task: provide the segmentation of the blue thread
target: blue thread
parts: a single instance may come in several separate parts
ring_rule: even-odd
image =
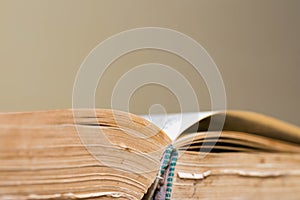
[[[170,166],[169,173],[168,173],[166,178],[167,182],[166,194],[165,198],[166,200],[170,200],[172,191],[173,181],[175,169],[176,164],[178,156],[178,153],[176,149],[171,145],[169,145],[166,150],[164,155],[162,163],[158,176],[161,177],[164,173],[168,166]]]

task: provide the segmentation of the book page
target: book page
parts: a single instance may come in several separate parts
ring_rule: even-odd
[[[163,130],[170,138],[173,141],[182,133],[187,129],[193,125],[197,123],[202,119],[212,115],[216,113],[217,112],[211,111],[207,111],[203,112],[199,112],[179,113],[161,114],[141,115],[141,116],[147,120],[151,122]],[[195,127],[195,132],[197,131],[197,127]]]

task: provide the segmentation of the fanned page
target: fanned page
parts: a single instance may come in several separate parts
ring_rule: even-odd
[[[180,137],[190,133],[213,131],[219,131],[222,126],[222,130],[244,132],[255,135],[260,135],[285,141],[300,143],[300,128],[277,119],[257,113],[246,111],[236,111],[231,110],[227,111],[210,111],[202,112],[180,113],[163,114],[143,115],[141,116],[151,122],[160,128],[174,141]],[[214,123],[210,123],[212,118]]]
[[[178,113],[160,114],[142,115],[140,116],[151,122],[163,130],[169,137],[172,141],[174,141],[183,133],[188,129],[192,129],[195,133],[196,132],[198,127],[198,122],[208,117],[217,113],[218,112],[212,111],[208,111],[204,112],[196,112]]]
[[[219,131],[220,124],[223,125],[223,131],[231,131],[244,132],[253,135],[257,135],[279,140],[293,143],[300,144],[300,128],[288,123],[265,115],[247,111],[234,111],[230,110],[225,112],[218,112],[212,115],[202,119],[198,124],[198,128],[197,132],[206,132],[209,126],[209,131]],[[210,123],[212,118],[213,118],[213,123]]]

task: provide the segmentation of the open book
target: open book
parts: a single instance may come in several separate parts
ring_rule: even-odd
[[[165,199],[160,195],[165,189],[165,179],[159,180],[159,185],[157,176],[162,165],[162,159],[166,153],[166,149],[171,143],[178,152],[178,157],[173,179],[171,197],[173,199],[298,199],[300,195],[300,128],[281,121],[255,113],[239,111],[234,111],[207,113],[189,113],[184,117],[177,115],[170,115],[163,119],[159,116],[150,116],[153,123],[139,116],[124,112],[100,109],[88,110],[61,110],[0,114],[0,199]],[[167,174],[162,174],[160,178],[164,178]],[[223,126],[222,132],[218,129]]]

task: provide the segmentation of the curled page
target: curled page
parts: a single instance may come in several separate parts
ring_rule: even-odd
[[[170,138],[173,141],[182,133],[189,128],[191,128],[192,126],[197,124],[200,120],[212,115],[216,113],[215,111],[207,111],[205,112],[197,112],[179,113],[161,114],[141,115],[142,117],[151,122],[163,130]],[[196,132],[198,127],[196,126],[193,128],[195,128],[194,132]]]

